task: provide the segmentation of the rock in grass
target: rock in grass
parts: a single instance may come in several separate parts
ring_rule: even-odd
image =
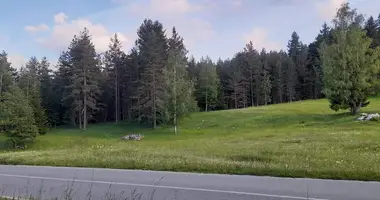
[[[140,134],[131,134],[121,137],[121,140],[130,140],[139,141],[143,139],[144,137],[144,135]]]
[[[356,120],[361,121],[379,121],[380,119],[380,114],[377,113],[373,114],[362,113],[358,119]]]

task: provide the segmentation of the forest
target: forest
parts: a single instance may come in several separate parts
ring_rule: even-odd
[[[89,124],[109,122],[129,121],[148,125],[154,128],[163,125],[177,125],[178,121],[194,112],[203,112],[259,106],[312,99],[328,98],[332,110],[349,109],[353,115],[359,112],[361,107],[368,105],[367,97],[376,93],[378,86],[380,55],[380,16],[365,18],[347,3],[342,5],[331,24],[324,23],[312,43],[304,44],[297,32],[289,33],[290,38],[286,50],[276,51],[268,51],[264,49],[256,49],[252,41],[229,59],[213,60],[206,55],[199,60],[195,60],[185,46],[182,38],[175,27],[167,29],[158,21],[145,19],[137,31],[138,38],[130,52],[124,52],[120,40],[116,34],[110,39],[109,50],[105,52],[96,52],[89,30],[85,28],[73,38],[67,49],[62,51],[58,63],[58,69],[53,71],[50,63],[45,57],[41,58],[31,57],[22,69],[16,70],[9,61],[4,50],[0,55],[0,132],[9,137],[11,145],[15,148],[22,147],[25,140],[34,140],[36,136],[46,134],[50,128],[61,126],[72,126],[86,130]]]

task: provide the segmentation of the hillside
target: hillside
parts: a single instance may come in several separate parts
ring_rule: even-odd
[[[175,136],[170,128],[159,128],[155,130],[125,123],[116,124],[91,125],[87,131],[60,128],[50,131],[47,135],[37,137],[37,142],[24,151],[8,152],[4,151],[0,153],[0,164],[16,164],[94,167],[160,170],[239,174],[269,175],[274,176],[327,178],[342,179],[380,180],[380,127],[378,122],[356,122],[354,117],[341,112],[337,113],[329,109],[327,100],[311,100],[299,102],[244,109],[201,113],[195,113],[189,118],[180,121],[179,136]],[[119,137],[133,132],[145,134],[144,140],[137,142],[122,142]],[[362,112],[380,112],[380,99],[371,99],[371,105]]]

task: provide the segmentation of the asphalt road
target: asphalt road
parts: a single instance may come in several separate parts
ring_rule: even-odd
[[[344,181],[263,177],[252,176],[220,175],[201,174],[128,170],[101,169],[83,168],[43,167],[23,166],[0,166],[0,196],[21,196],[30,195],[44,199],[58,197],[58,199],[103,199],[107,200],[126,199],[143,200],[147,199],[160,200],[225,200],[229,199],[250,200],[308,200],[371,200],[380,199],[380,183],[376,182]]]

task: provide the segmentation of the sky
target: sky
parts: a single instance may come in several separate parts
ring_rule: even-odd
[[[278,50],[285,49],[292,32],[297,31],[303,43],[309,43],[313,41],[324,22],[330,23],[338,7],[347,0],[95,0],[36,0],[32,1],[18,0],[4,0],[1,5],[2,9],[0,20],[0,50],[5,50],[8,54],[13,67],[20,68],[32,56],[39,58],[46,56],[54,66],[57,62],[60,52],[66,50],[73,36],[87,27],[92,35],[92,38],[98,53],[106,51],[112,34],[117,33],[123,44],[123,49],[128,53],[137,37],[136,31],[146,18],[160,21],[166,30],[167,35],[170,36],[172,27],[176,27],[177,31],[183,38],[190,55],[192,55],[197,59],[208,55],[214,60],[220,58],[224,59],[233,57],[236,52],[241,51],[247,42],[252,41],[256,49]],[[380,0],[348,0],[352,8],[356,8],[367,17],[371,15],[377,17],[380,12]]]

